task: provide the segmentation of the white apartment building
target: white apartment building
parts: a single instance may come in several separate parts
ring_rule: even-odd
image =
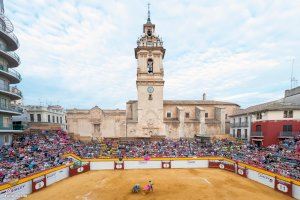
[[[41,129],[45,130],[50,129],[59,129],[59,128],[64,131],[66,131],[67,130],[66,113],[63,107],[59,106],[60,105],[50,106],[43,106],[27,105],[29,106],[24,106],[24,109],[27,116],[28,116],[29,122],[28,121],[29,128],[34,129]]]

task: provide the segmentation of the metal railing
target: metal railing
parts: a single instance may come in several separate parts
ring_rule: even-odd
[[[0,70],[1,70],[8,73],[13,76],[20,80],[21,81],[22,80],[21,76],[16,70],[5,68],[4,66],[0,65]]]
[[[20,59],[18,55],[14,52],[5,51],[1,50],[10,56],[11,57],[15,59],[18,63],[19,65],[20,63]]]
[[[11,105],[0,104],[0,110],[12,111],[13,112],[22,113],[22,109],[18,107],[10,106]]]
[[[28,127],[26,125],[18,124],[14,124],[12,126],[14,131],[15,130],[24,130]]]
[[[249,126],[249,122],[242,122],[240,123],[233,123],[232,122],[231,127],[245,127]]]
[[[19,42],[16,36],[11,31],[13,30],[9,30],[8,32],[7,23],[8,18],[3,14],[0,14],[0,19],[1,17],[2,21],[6,22],[4,26],[2,24],[0,27],[0,31],[4,33],[12,39],[17,45],[19,48]],[[10,20],[9,23],[11,24]]]
[[[255,131],[257,132],[251,132],[251,137],[263,137],[263,132],[259,131]]]
[[[293,137],[297,135],[298,134],[300,134],[300,132],[286,131],[282,131],[281,133],[280,131],[279,137]]]
[[[18,89],[16,87],[12,87],[8,85],[10,84],[2,84],[4,83],[0,84],[0,90],[6,91],[17,95],[21,97],[23,97],[22,94],[22,92]]]

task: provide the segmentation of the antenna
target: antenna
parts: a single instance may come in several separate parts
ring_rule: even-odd
[[[298,81],[294,76],[293,73],[294,59],[293,57],[292,62],[291,77],[290,81],[291,83],[291,89],[297,85]]]

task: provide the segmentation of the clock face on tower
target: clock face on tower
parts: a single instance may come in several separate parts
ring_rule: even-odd
[[[154,88],[151,86],[150,85],[147,89],[148,93],[153,93],[154,92]]]

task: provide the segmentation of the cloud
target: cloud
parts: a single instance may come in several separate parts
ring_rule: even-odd
[[[164,62],[165,74],[165,99],[200,99],[203,92],[207,93],[209,98],[214,99],[231,101],[246,106],[280,97],[284,90],[288,88],[291,65],[290,58],[295,58],[295,77],[300,78],[299,56],[300,48],[300,1],[247,1],[239,2],[199,1],[193,0],[179,1],[169,0],[163,1],[153,0],[151,4],[151,17],[159,35],[163,36],[165,47],[167,51]],[[106,1],[52,0],[50,5],[48,0],[33,0],[29,3],[25,0],[5,1],[6,15],[10,18],[15,27],[15,32],[21,42],[21,46],[17,53],[21,56],[22,64],[17,70],[23,75],[23,80],[20,86],[25,96],[24,103],[29,104],[37,104],[41,101],[53,103],[58,102],[67,108],[80,107],[88,108],[97,105],[103,108],[125,108],[125,102],[130,99],[136,99],[136,63],[133,50],[136,44],[136,40],[142,32],[142,25],[146,19],[146,2],[136,0],[132,1]]]

